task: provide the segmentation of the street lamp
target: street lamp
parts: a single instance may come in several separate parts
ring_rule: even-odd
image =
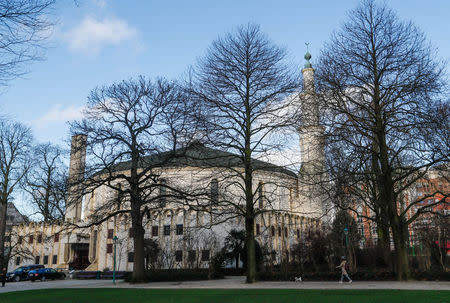
[[[115,280],[116,266],[116,247],[118,238],[119,237],[115,236],[113,238],[114,247],[113,262],[113,282],[114,286],[116,284]]]
[[[345,237],[346,241],[346,249],[348,249],[348,228],[346,227],[344,228],[344,232],[346,239]]]

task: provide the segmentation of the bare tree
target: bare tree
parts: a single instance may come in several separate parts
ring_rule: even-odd
[[[134,259],[133,280],[137,282],[145,280],[145,249],[143,221],[145,216],[149,217],[150,210],[164,207],[162,200],[172,196],[184,196],[178,190],[160,178],[161,168],[177,155],[189,141],[184,139],[188,129],[186,120],[188,108],[175,84],[164,80],[151,81],[139,76],[137,80],[130,80],[94,89],[88,97],[88,104],[83,120],[71,124],[73,133],[87,135],[87,176],[85,193],[105,185],[114,194],[111,198],[91,212],[89,226],[97,225],[117,215],[126,213],[130,213],[134,248]]]
[[[19,123],[10,121],[0,121],[0,263],[3,267],[4,261],[5,239],[6,226],[7,204],[12,201],[19,184],[23,179],[29,170],[31,164],[29,160],[32,141],[32,136],[29,128]]]
[[[30,235],[19,235],[16,229],[12,228],[8,233],[5,239],[5,254],[4,261],[7,265],[11,260],[18,259],[19,262],[16,262],[16,264],[22,261],[26,260],[30,260],[30,262],[34,258],[32,249],[23,243],[25,238]]]
[[[268,168],[268,164],[255,161],[254,157],[276,150],[280,147],[279,142],[271,140],[270,135],[286,126],[286,120],[279,116],[286,104],[281,101],[298,89],[299,79],[286,63],[286,52],[281,48],[273,44],[260,30],[259,26],[248,24],[214,41],[204,56],[193,70],[193,79],[189,90],[197,101],[199,109],[197,117],[204,127],[203,139],[206,144],[227,152],[218,155],[213,166],[218,167],[223,164],[224,173],[218,175],[219,182],[226,181],[222,193],[229,193],[221,196],[219,201],[212,199],[216,206],[212,210],[219,219],[238,217],[244,218],[248,260],[247,283],[255,282],[256,265],[255,260],[255,236],[254,231],[255,217],[264,210],[257,207],[262,195],[261,185],[255,185],[254,177],[257,172]],[[238,188],[233,194],[232,186]]]
[[[35,146],[33,152],[35,163],[24,181],[23,189],[30,195],[33,206],[37,208],[37,212],[42,218],[44,222],[52,222],[56,220],[64,219],[66,199],[67,168],[63,161],[63,150],[59,147],[48,143]]]
[[[449,159],[449,145],[443,146],[437,153],[433,146],[433,137],[429,136],[431,126],[444,137],[448,137],[449,129],[437,127],[441,124],[435,122],[439,117],[431,116],[428,109],[436,108],[436,100],[443,91],[443,64],[437,60],[436,51],[430,46],[422,32],[410,22],[404,22],[390,9],[371,0],[366,0],[349,13],[349,19],[340,30],[334,33],[321,54],[318,79],[325,96],[326,117],[323,122],[327,129],[328,156],[333,157],[330,162],[330,175],[346,181],[345,189],[366,194],[366,204],[377,216],[377,221],[383,229],[384,237],[388,242],[390,226],[396,252],[397,277],[401,280],[408,279],[407,236],[408,226],[422,213],[432,211],[433,205],[418,207],[423,198],[404,204],[406,191],[419,179],[425,176],[430,168]]]
[[[27,71],[27,64],[42,58],[42,42],[48,37],[53,24],[49,21],[48,17],[51,10],[56,1],[54,0],[0,0],[0,86],[4,86],[11,80],[26,73]]]
[[[431,260],[434,264],[438,263],[444,272],[448,267],[449,261],[449,257],[447,253],[447,245],[449,241],[450,225],[450,220],[448,216],[440,216],[433,214],[429,214],[426,219],[421,222],[417,222],[415,225],[415,232],[417,239],[420,243],[421,251],[423,246],[428,253]],[[442,212],[445,212],[443,208]]]

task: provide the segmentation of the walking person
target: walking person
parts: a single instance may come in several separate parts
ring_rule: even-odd
[[[4,287],[6,282],[7,270],[4,266],[0,273],[0,278],[2,285],[2,287]]]
[[[348,275],[347,271],[348,265],[345,256],[342,256],[341,259],[341,263],[335,268],[341,268],[341,278],[339,282],[339,283],[343,283],[344,276],[346,277],[349,283],[352,283],[352,281],[350,277]]]

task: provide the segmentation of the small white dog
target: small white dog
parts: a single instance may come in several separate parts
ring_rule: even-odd
[[[297,277],[294,277],[296,283],[297,282],[302,282],[302,280],[301,276]]]

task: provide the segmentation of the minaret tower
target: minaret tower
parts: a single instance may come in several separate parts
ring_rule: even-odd
[[[65,219],[70,222],[76,222],[81,219],[82,205],[82,198],[83,188],[82,181],[84,180],[86,152],[86,144],[87,136],[83,134],[79,134],[72,137],[69,171],[68,182],[68,193]]]
[[[304,57],[306,62],[302,70],[303,78],[303,90],[300,94],[301,117],[301,124],[299,128],[301,159],[301,166],[299,178],[307,198],[313,208],[322,208],[323,198],[322,200],[323,186],[322,182],[325,181],[325,164],[324,141],[324,128],[320,123],[319,98],[315,90],[314,70],[310,62],[311,56],[308,50]]]

